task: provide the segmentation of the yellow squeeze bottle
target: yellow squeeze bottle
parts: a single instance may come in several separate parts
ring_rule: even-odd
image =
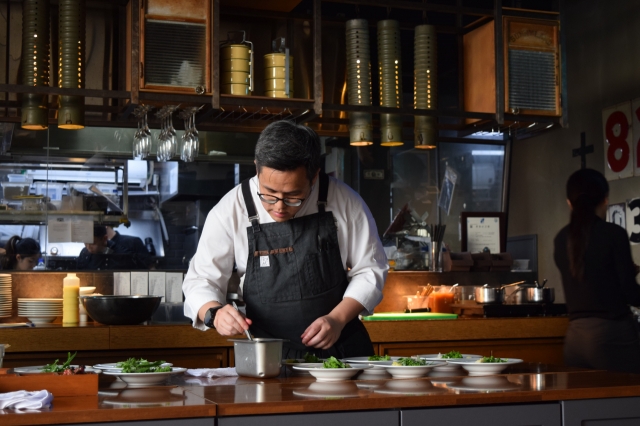
[[[69,325],[77,325],[79,321],[79,294],[80,282],[75,273],[68,273],[63,282],[63,326]]]

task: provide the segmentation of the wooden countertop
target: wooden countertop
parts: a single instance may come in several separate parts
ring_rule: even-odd
[[[10,409],[2,418],[4,425],[22,425],[96,422],[225,416],[391,409],[547,402],[566,400],[640,396],[640,375],[573,369],[528,363],[512,366],[502,375],[478,377],[455,376],[448,372],[445,377],[438,377],[432,372],[430,377],[418,379],[400,380],[385,379],[367,380],[356,379],[334,384],[320,384],[310,377],[284,376],[275,379],[223,378],[215,380],[203,378],[175,377],[167,385],[147,388],[127,389],[122,382],[101,383],[100,393],[97,397],[71,398],[56,398],[52,410],[39,413],[13,413]]]
[[[188,325],[167,325],[107,326],[91,323],[75,327],[63,327],[57,324],[27,328],[0,328],[0,342],[12,344],[7,353],[97,350],[154,349],[165,348],[199,348],[232,347],[232,343],[214,331],[203,332]],[[410,342],[458,341],[498,339],[559,338],[564,336],[568,323],[568,317],[538,317],[534,318],[505,318],[420,321],[388,321],[364,322],[374,344],[381,343]]]

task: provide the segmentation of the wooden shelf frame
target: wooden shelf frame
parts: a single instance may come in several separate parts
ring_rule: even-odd
[[[458,119],[461,123],[456,130],[465,131],[464,119],[481,120],[474,126],[474,131],[482,128],[505,127],[509,123],[542,123],[564,127],[568,126],[568,114],[566,76],[566,53],[564,33],[560,33],[560,61],[562,108],[562,117],[504,113],[505,76],[502,25],[495,25],[496,61],[496,113],[485,113],[461,110],[418,110],[405,107],[399,109],[374,106],[359,106],[323,103],[321,30],[324,22],[333,22],[334,18],[322,19],[322,3],[339,3],[352,5],[451,14],[456,15],[456,26],[437,27],[438,32],[458,33],[458,50],[462,50],[462,35],[490,20],[501,21],[503,16],[515,16],[535,18],[558,19],[561,25],[564,21],[562,13],[503,8],[501,0],[494,0],[494,9],[465,7],[462,0],[457,0],[455,5],[437,4],[398,0],[313,0],[311,17],[277,12],[266,12],[266,18],[306,19],[312,21],[313,43],[313,54],[312,99],[288,99],[253,96],[220,95],[219,49],[213,48],[211,56],[212,78],[212,95],[144,92],[139,89],[140,40],[140,15],[132,12],[130,22],[131,46],[122,53],[119,62],[124,62],[124,55],[131,55],[130,90],[66,89],[55,87],[34,87],[17,84],[0,84],[0,92],[15,94],[40,94],[54,96],[80,96],[110,100],[113,105],[85,105],[86,112],[103,113],[103,119],[87,116],[87,126],[116,127],[134,127],[138,124],[131,114],[137,105],[146,103],[153,104],[180,103],[190,105],[206,105],[197,118],[198,127],[203,130],[258,132],[271,121],[285,118],[292,119],[300,123],[332,124],[336,119],[321,116],[324,111],[344,112],[361,111],[374,114],[397,113],[408,118],[405,122],[410,123],[412,116],[432,116]],[[212,0],[213,22],[210,38],[213,46],[218,46],[220,41],[221,0]],[[8,96],[0,105],[5,112],[0,121],[17,123],[21,119],[17,116],[9,116],[9,109],[16,110],[21,107],[19,101],[9,100]],[[138,11],[144,0],[121,0],[113,6],[123,11],[127,8]],[[243,15],[243,9],[225,7],[223,14]],[[470,25],[463,26],[463,16],[478,17],[477,21]],[[459,87],[463,81],[463,70],[460,65]],[[55,124],[56,120],[51,119],[50,123]],[[54,101],[52,109],[57,108]]]

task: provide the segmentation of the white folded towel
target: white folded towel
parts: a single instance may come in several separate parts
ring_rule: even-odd
[[[216,377],[212,378],[204,377],[199,377],[185,378],[184,382],[191,385],[209,386],[226,385],[235,385],[239,377],[235,376],[236,377]]]
[[[19,391],[4,393],[0,393],[0,409],[8,408],[21,409],[33,409],[50,408],[53,397],[51,393],[45,390],[35,391],[31,392],[23,391]]]
[[[235,367],[230,367],[226,368],[213,368],[209,369],[205,368],[195,369],[188,369],[185,374],[197,377],[208,377],[210,378],[215,376],[218,377],[232,377],[237,376],[237,373]]]

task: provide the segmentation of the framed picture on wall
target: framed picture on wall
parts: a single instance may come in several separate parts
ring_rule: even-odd
[[[475,253],[488,250],[492,253],[502,253],[506,252],[506,213],[498,212],[462,212],[460,216],[461,246],[461,251]]]

